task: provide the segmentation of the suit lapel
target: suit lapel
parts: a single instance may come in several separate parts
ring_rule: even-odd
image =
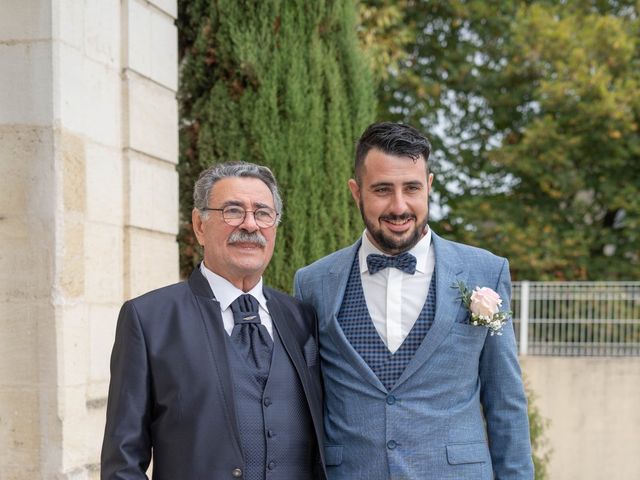
[[[191,276],[189,282],[197,303],[210,347],[211,357],[223,403],[229,430],[233,433],[234,445],[239,458],[242,458],[242,452],[239,440],[239,436],[230,367],[227,355],[225,338],[227,334],[223,326],[220,305],[215,299],[208,283],[202,274],[198,265]]]
[[[284,307],[279,300],[266,289],[263,290],[267,299],[267,305],[274,327],[282,342],[284,348],[291,360],[298,374],[308,398],[314,397],[308,390],[310,383],[306,366],[306,362],[301,351],[299,341],[297,341],[287,319],[287,315],[293,315],[293,313]]]
[[[462,304],[459,291],[452,287],[460,281],[466,282],[468,273],[454,249],[444,240],[439,237],[432,230],[432,245],[435,255],[436,295],[436,309],[433,323],[422,343],[394,386],[395,388],[405,381],[419,369],[429,358],[446,337],[454,323]]]
[[[353,347],[345,335],[337,320],[337,316],[341,307],[349,275],[362,241],[358,240],[353,246],[345,250],[342,258],[336,259],[323,282],[323,297],[330,309],[326,314],[321,316],[320,325],[321,334],[328,334],[340,352],[350,365],[356,369],[361,376],[379,390],[386,393],[386,389],[380,380]]]

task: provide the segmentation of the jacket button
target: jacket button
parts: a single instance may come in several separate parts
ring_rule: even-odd
[[[388,405],[392,405],[395,404],[396,400],[395,396],[391,395],[390,395],[386,398],[386,402]]]
[[[231,474],[234,478],[238,478],[242,477],[242,471],[240,468],[236,468],[232,470]]]
[[[392,450],[396,448],[398,444],[397,443],[396,441],[392,440],[391,440],[387,442],[387,448]]]
[[[274,461],[270,461],[272,462],[269,462],[268,466],[267,466],[269,470],[274,470],[276,466],[276,463]]]
[[[269,429],[268,431],[267,429],[267,434],[268,438],[273,438],[275,436],[275,432],[273,430]]]

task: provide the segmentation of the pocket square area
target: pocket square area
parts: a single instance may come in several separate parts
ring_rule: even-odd
[[[458,315],[456,319],[456,323],[469,324],[470,324],[471,314],[467,311],[462,310],[464,311]]]

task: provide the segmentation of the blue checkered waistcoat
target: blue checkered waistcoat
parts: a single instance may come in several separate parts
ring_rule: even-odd
[[[354,348],[380,380],[386,388],[390,391],[408,364],[427,333],[433,321],[435,310],[435,292],[436,274],[433,275],[426,301],[412,329],[400,347],[395,353],[391,353],[380,337],[371,319],[365,300],[361,279],[358,257],[354,259],[341,307],[337,319],[346,337]]]
[[[522,384],[512,323],[506,323],[501,336],[489,335],[486,328],[468,324],[468,312],[461,302],[459,291],[451,286],[462,281],[471,289],[477,286],[493,288],[502,298],[505,309],[510,305],[510,277],[507,261],[484,250],[444,240],[432,232],[432,246],[435,257],[435,312],[432,325],[390,389],[358,351],[359,335],[346,335],[337,320],[344,303],[352,301],[345,295],[360,242],[330,255],[298,271],[294,280],[296,296],[317,310],[324,393],[325,457],[329,480],[530,480],[534,479],[529,436],[526,398]]]

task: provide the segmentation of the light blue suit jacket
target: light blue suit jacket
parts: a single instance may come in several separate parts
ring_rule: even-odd
[[[391,391],[387,390],[347,340],[337,320],[351,266],[360,246],[360,242],[330,255],[298,271],[295,277],[295,294],[301,300],[314,306],[318,315],[323,378],[325,390],[325,452],[329,480],[445,480],[534,479],[526,400],[521,377],[512,322],[505,325],[501,336],[490,336],[486,327],[469,325],[467,309],[461,303],[459,291],[451,286],[462,280],[470,290],[478,286],[494,288],[503,300],[503,308],[509,308],[511,288],[508,261],[486,251],[445,240],[432,233],[432,244],[435,254],[437,284],[435,320],[415,355]]]

